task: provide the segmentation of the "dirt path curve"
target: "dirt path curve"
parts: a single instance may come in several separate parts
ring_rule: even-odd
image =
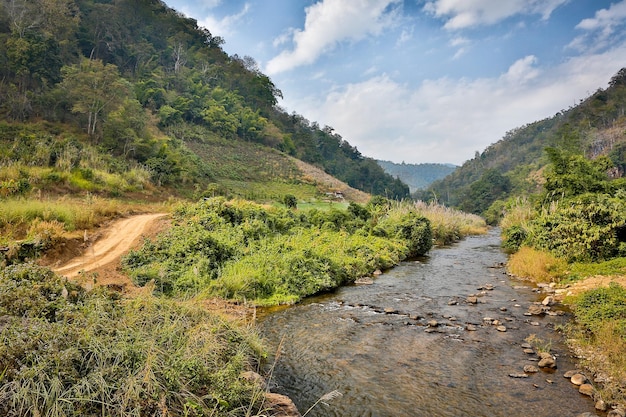
[[[134,216],[120,220],[112,224],[106,231],[103,237],[98,240],[81,255],[72,259],[63,265],[53,268],[55,272],[68,278],[75,278],[81,271],[88,272],[93,271],[101,268],[118,260],[123,255],[129,251],[135,243],[156,219],[166,216],[166,214],[161,213],[157,214],[146,214]]]

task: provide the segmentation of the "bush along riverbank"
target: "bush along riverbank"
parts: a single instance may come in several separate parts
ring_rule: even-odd
[[[539,282],[555,283],[557,296],[572,307],[576,319],[567,329],[570,344],[583,360],[583,365],[587,367],[588,379],[595,384],[594,396],[600,403],[619,407],[622,416],[626,414],[626,350],[626,184],[625,178],[609,179],[602,158],[593,161],[553,150],[551,154],[552,163],[546,174],[545,193],[538,200],[518,199],[509,202],[502,223],[503,245],[513,253],[509,261],[509,273]]]
[[[404,259],[424,255],[432,247],[433,241],[451,241],[470,230],[477,230],[482,222],[476,218],[472,222],[458,213],[459,220],[445,230],[439,218],[435,236],[428,216],[444,218],[444,209],[407,203],[391,202],[383,198],[375,198],[367,205],[352,203],[345,209],[313,210],[301,211],[274,206],[265,206],[246,201],[212,198],[193,204],[186,204],[175,210],[173,227],[153,241],[146,241],[140,249],[132,252],[123,260],[124,268],[138,286],[153,281],[157,291],[170,296],[218,297],[251,302],[255,305],[272,305],[294,303],[307,296],[332,289],[393,266]],[[443,236],[444,232],[455,237]]]

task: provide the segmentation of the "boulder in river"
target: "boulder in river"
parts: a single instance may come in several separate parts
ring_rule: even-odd
[[[531,315],[540,315],[544,314],[545,310],[544,311],[544,306],[537,304],[531,304],[528,309],[528,313]]]
[[[478,304],[478,298],[475,296],[469,296],[466,298],[466,302],[470,304]]]
[[[551,355],[550,354],[545,352],[541,352],[539,356],[540,356],[541,359],[539,360],[538,365],[541,368],[555,368],[557,367],[555,358]]]

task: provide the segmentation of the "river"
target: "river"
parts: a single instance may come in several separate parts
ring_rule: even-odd
[[[317,405],[307,416],[325,417],[504,416],[530,416],[537,417],[572,416],[595,411],[592,400],[583,396],[562,374],[576,366],[556,329],[570,317],[568,313],[562,316],[525,316],[530,304],[543,298],[530,284],[510,279],[501,266],[506,260],[506,255],[500,250],[497,229],[486,235],[470,237],[450,247],[432,249],[427,257],[404,263],[376,278],[373,284],[344,287],[333,293],[310,298],[295,306],[272,309],[261,314],[258,321],[261,334],[277,355],[271,363],[273,390],[290,396],[303,413],[322,396],[337,389],[341,396]],[[526,378],[512,378],[510,374],[523,374],[523,365],[536,364],[536,355],[524,353],[522,345],[531,334],[543,340],[557,358],[558,369],[531,374]],[[507,328],[504,333],[484,320],[485,316],[500,321]],[[479,296],[477,304],[466,303],[466,298],[474,294]]]

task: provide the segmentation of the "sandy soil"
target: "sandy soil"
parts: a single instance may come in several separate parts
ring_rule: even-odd
[[[168,216],[162,213],[138,215],[119,220],[113,223],[105,229],[99,238],[79,255],[60,265],[51,267],[58,274],[79,282],[88,288],[98,285],[106,285],[125,292],[133,292],[137,289],[127,276],[120,272],[120,258],[131,249],[139,245],[144,236],[152,236],[165,227],[163,220]]]
[[[615,282],[619,284],[624,287],[626,287],[626,275],[621,275],[617,276],[597,276],[589,277],[581,281],[577,281],[567,288],[567,295],[577,295],[583,292],[602,287],[608,287],[611,282]]]

